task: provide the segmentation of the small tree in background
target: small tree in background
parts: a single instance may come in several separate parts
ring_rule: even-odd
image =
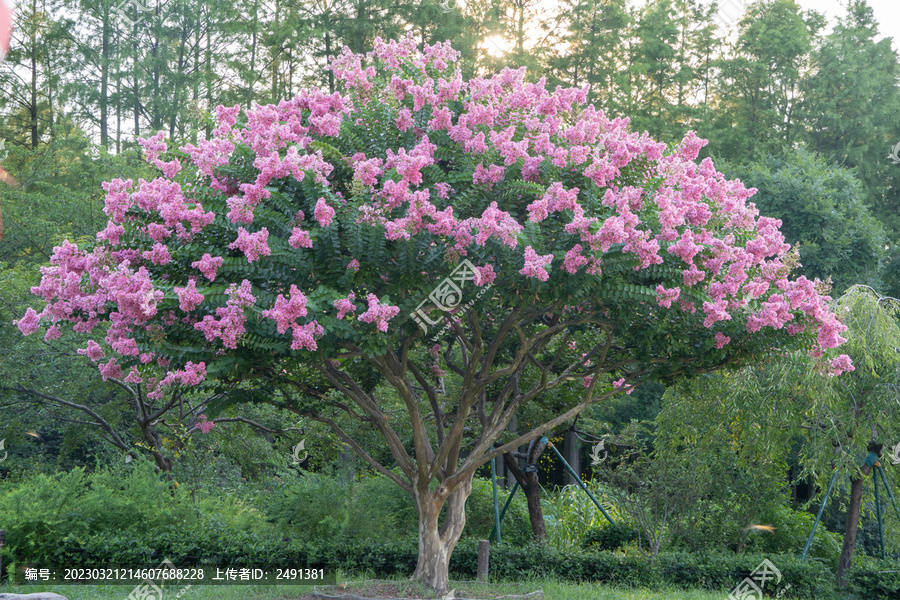
[[[738,371],[699,378],[667,392],[658,448],[668,453],[705,454],[725,446],[738,461],[738,467],[764,472],[783,462],[799,439],[803,441],[798,454],[801,470],[798,479],[813,479],[823,492],[834,470],[838,470],[838,485],[849,476],[851,483],[843,545],[837,571],[837,583],[845,585],[844,575],[852,561],[863,498],[863,476],[869,474],[872,466],[862,464],[869,450],[880,454],[881,446],[894,447],[900,437],[900,328],[898,322],[900,307],[896,298],[885,297],[866,286],[856,285],[835,301],[832,306],[848,326],[846,349],[855,366],[854,372],[837,379],[816,368],[805,355],[794,353],[761,362]]]
[[[410,40],[382,42],[364,58],[345,51],[331,65],[345,92],[304,91],[292,100],[247,111],[219,107],[213,138],[169,153],[161,134],[143,142],[148,157],[165,175],[151,181],[106,183],[109,224],[90,248],[61,244],[34,291],[46,304],[17,321],[26,335],[47,324],[51,339],[63,323],[98,336],[83,350],[99,363],[102,375],[142,386],[150,398],[162,398],[167,388],[253,379],[262,399],[291,388],[284,402],[295,412],[327,424],[369,464],[414,496],[419,516],[419,557],[414,579],[446,591],[450,555],[464,529],[464,506],[476,468],[571,419],[588,406],[652,379],[671,380],[789,348],[803,348],[836,373],[851,367],[846,356],[827,358],[824,353],[840,344],[843,329],[812,280],[786,278],[790,267],[777,221],[761,217],[745,200],[754,192],[716,172],[711,161],[693,162],[705,142],[690,134],[673,149],[627,130],[627,119],[610,120],[585,102],[586,91],[525,83],[524,68],[466,81],[450,68],[458,54],[446,43],[418,51]],[[517,409],[539,395],[567,384],[582,389],[556,416],[496,445]],[[383,436],[399,473],[380,463],[338,423],[338,415],[372,426]],[[375,388],[382,381],[393,387],[404,408],[402,420],[388,414]],[[411,442],[397,434],[400,424],[411,432]]]

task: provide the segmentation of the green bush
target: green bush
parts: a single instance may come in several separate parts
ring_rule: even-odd
[[[637,541],[640,534],[639,530],[632,524],[622,519],[617,521],[618,527],[615,527],[608,523],[603,524],[590,530],[585,534],[583,542],[583,548],[587,550],[606,550],[608,551],[617,550],[630,543]]]
[[[547,528],[548,541],[550,545],[559,549],[577,548],[584,545],[586,536],[597,527],[609,524],[606,518],[589,497],[580,487],[573,484],[564,487],[555,493],[549,495],[541,501]],[[608,500],[608,495],[602,483],[592,481],[586,484],[595,497],[614,518],[620,520],[624,517]]]
[[[51,476],[39,475],[11,484],[0,493],[0,527],[6,531],[4,566],[27,563],[49,568],[117,565],[154,566],[167,557],[176,565],[245,566],[272,568],[285,565],[376,572],[379,576],[408,575],[416,566],[415,514],[404,492],[385,478],[370,478],[343,485],[338,480],[315,476],[299,476],[271,494],[267,508],[280,515],[273,526],[264,513],[235,496],[222,495],[202,497],[193,502],[191,492],[160,477],[147,463],[86,474],[81,468]],[[787,596],[823,598],[833,593],[830,563],[820,560],[800,562],[796,550],[792,554],[772,552],[774,545],[752,554],[698,554],[663,552],[653,562],[637,552],[613,552],[568,548],[564,550],[524,542],[531,533],[524,498],[514,501],[504,522],[504,543],[491,549],[491,574],[496,579],[520,580],[523,573],[569,580],[647,587],[697,587],[728,592],[768,557],[791,586]],[[477,480],[470,498],[467,536],[455,549],[451,562],[453,576],[469,580],[475,576],[478,539],[489,534],[493,518],[491,482]],[[859,557],[847,578],[858,598],[895,597],[900,587],[898,575],[878,572],[896,570],[896,566]],[[594,528],[586,539],[595,546],[627,546],[631,529]],[[774,536],[770,543],[792,546],[807,524],[802,516],[794,533],[787,525],[782,539]],[[383,540],[362,539],[365,531],[384,532]],[[347,533],[358,527],[356,534],[327,538],[329,532]],[[788,513],[780,516],[779,527],[793,516]],[[394,516],[393,520],[380,521],[386,513]],[[308,536],[301,527],[314,528]],[[388,532],[391,526],[404,533]]]
[[[900,598],[900,564],[897,560],[889,561],[883,561],[858,553],[853,560],[853,566],[846,573],[845,577],[850,591],[858,598]]]
[[[311,473],[302,475],[283,474],[280,487],[263,500],[264,510],[274,524],[288,535],[314,541],[341,541],[348,542],[385,541],[402,542],[417,534],[417,514],[412,496],[387,478],[380,475],[345,481],[332,477]],[[494,527],[493,495],[491,481],[476,477],[466,505],[466,524],[462,538],[487,539]],[[502,539],[519,544],[527,543],[532,539],[530,523],[524,496],[517,494],[504,517],[501,531]],[[508,493],[502,489],[499,495],[501,506],[507,499]]]
[[[491,479],[474,478],[472,491],[466,502],[466,525],[461,539],[488,539],[494,528],[493,489]],[[533,542],[533,535],[525,497],[520,488],[516,493],[501,522],[501,541],[515,545],[525,545]],[[498,488],[498,504],[501,511],[509,496],[509,491]]]
[[[359,480],[344,481],[338,478],[312,473],[300,475],[286,473],[282,475],[283,482],[272,494],[262,499],[263,509],[273,523],[288,536],[317,541],[362,541],[369,538],[387,541],[406,539],[416,531],[416,510],[411,496],[385,477],[370,477]]]
[[[760,521],[769,524],[773,527],[773,531],[762,531],[753,533],[747,543],[747,551],[760,554],[794,552],[802,551],[814,523],[814,516],[807,512],[793,510],[788,507],[776,505],[761,516]],[[841,550],[842,538],[839,534],[829,531],[820,525],[817,529],[809,553],[809,557],[822,559],[832,566],[836,567]]]
[[[274,530],[265,520],[260,512],[236,495],[193,500],[190,492],[183,486],[156,473],[150,462],[138,461],[129,465],[102,469],[87,475],[81,467],[53,475],[38,474],[6,487],[0,494],[0,529],[4,529],[8,560],[44,565],[105,564],[112,562],[142,562],[141,557],[150,556],[157,544],[170,545],[181,554],[199,550],[198,541],[219,538],[229,539],[244,531],[261,536],[274,535]],[[86,548],[103,560],[96,562],[78,548]]]

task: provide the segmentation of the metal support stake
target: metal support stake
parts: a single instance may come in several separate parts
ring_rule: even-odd
[[[496,475],[496,468],[495,459],[491,458],[491,473],[493,492],[493,504],[495,520],[494,533],[498,544],[501,544],[500,525],[499,505],[498,498],[498,491]]]
[[[506,502],[500,513],[499,518],[500,523],[504,517],[507,510],[511,503],[512,499],[516,492],[519,486],[519,482],[515,480],[514,485]],[[496,531],[492,531],[489,542],[493,542]]]
[[[900,510],[899,510],[893,493],[888,483],[883,467],[877,467],[878,470],[882,479],[884,486],[887,491],[893,507],[899,519],[900,519]]]
[[[876,505],[876,514],[878,522],[878,530],[881,549],[881,557],[883,561],[885,558],[884,533],[881,501],[879,491],[879,486],[877,473],[873,473],[874,489]],[[875,470],[881,465],[875,462]]]
[[[593,502],[599,509],[607,520],[613,525],[618,528],[618,525],[593,495],[578,475],[565,460],[565,459],[555,446],[545,437],[540,442],[545,443],[551,448],[552,448],[565,467],[579,485],[586,493]]]
[[[802,554],[801,560],[805,561],[813,539],[814,534],[821,519],[836,480],[837,475],[837,471],[835,470],[831,479],[819,510],[808,538]]]

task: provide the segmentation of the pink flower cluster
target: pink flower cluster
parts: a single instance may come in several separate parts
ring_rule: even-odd
[[[236,350],[239,338],[244,335],[246,318],[244,309],[255,304],[257,299],[251,293],[252,284],[247,280],[243,280],[239,288],[236,283],[231,285],[226,292],[229,297],[226,306],[217,308],[215,313],[219,318],[208,315],[204,316],[201,322],[194,324],[195,328],[203,333],[208,341],[212,342],[221,338],[224,347]]]
[[[319,198],[315,207],[314,214],[315,219],[319,222],[322,227],[329,227],[335,214],[335,210],[327,204],[324,198]]]
[[[196,286],[196,277],[191,277],[187,286],[182,288],[176,286],[173,290],[177,295],[179,299],[179,306],[182,311],[187,312],[192,311],[204,301],[204,295],[199,293]]]
[[[213,257],[208,253],[204,253],[200,260],[191,263],[191,266],[201,271],[204,276],[211,281],[215,280],[218,268],[222,266],[224,259],[221,257]]]
[[[306,297],[293,283],[290,288],[288,298],[281,294],[277,296],[274,307],[262,312],[263,317],[275,320],[278,333],[285,333],[289,327],[292,331],[292,350],[304,349],[312,351],[317,350],[316,338],[324,334],[324,329],[315,321],[302,325],[296,322],[297,319],[308,314]]]
[[[546,267],[552,262],[553,257],[552,253],[542,256],[537,254],[530,245],[525,248],[525,266],[518,272],[529,277],[536,278],[542,281],[547,281],[549,277]]]
[[[378,298],[375,294],[367,294],[368,310],[358,317],[360,321],[368,323],[376,323],[377,329],[382,332],[386,333],[388,329],[388,321],[396,316],[399,312],[399,307],[381,304]]]
[[[533,222],[539,222],[545,219],[553,212],[567,210],[575,210],[577,205],[578,188],[573,188],[567,191],[560,182],[555,182],[549,186],[542,197],[528,206],[529,216],[529,220]]]
[[[238,231],[238,238],[228,246],[232,249],[238,248],[246,255],[248,262],[253,262],[259,259],[260,256],[267,256],[272,254],[267,242],[269,233],[265,227],[254,233],[249,233],[245,228],[241,227]]]
[[[353,301],[355,299],[355,295],[352,291],[346,298],[339,299],[333,302],[333,306],[338,309],[337,319],[343,319],[346,314],[356,312],[356,307]]]
[[[198,421],[197,426],[201,431],[202,433],[207,434],[216,424],[212,421],[208,421],[206,414],[201,414]]]

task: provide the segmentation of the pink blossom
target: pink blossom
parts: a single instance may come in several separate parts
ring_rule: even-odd
[[[360,269],[360,264],[358,260],[357,259],[353,259],[348,264],[346,268],[346,269],[350,270],[357,271]]]
[[[699,150],[707,144],[707,140],[697,137],[693,131],[689,131],[685,136],[678,150],[680,156],[687,160],[695,160],[699,154]]]
[[[367,299],[369,308],[366,312],[359,316],[359,320],[363,322],[372,323],[376,323],[378,330],[386,333],[388,329],[388,321],[396,316],[399,312],[400,307],[380,304],[379,300],[375,294],[368,294]]]
[[[567,272],[571,274],[575,273],[584,265],[588,263],[588,258],[582,255],[582,246],[577,244],[567,252],[565,256],[563,268]]]
[[[267,243],[269,233],[267,228],[264,227],[256,233],[250,233],[242,227],[238,231],[238,238],[228,246],[232,249],[240,249],[247,256],[247,261],[251,263],[259,259],[260,256],[267,256],[272,253]]]
[[[412,112],[407,108],[401,108],[398,112],[398,116],[395,121],[396,124],[400,131],[404,132],[413,126],[414,122],[412,118]]]
[[[339,310],[337,318],[342,320],[347,313],[353,313],[356,311],[356,307],[353,301],[355,299],[355,295],[352,291],[346,298],[342,298],[333,302],[333,306]]]
[[[473,183],[477,184],[481,183],[485,184],[489,187],[503,179],[505,168],[498,165],[492,165],[487,169],[484,168],[482,164],[478,164],[473,175]]]
[[[23,335],[29,335],[37,331],[40,327],[40,315],[32,308],[28,308],[24,316],[20,319],[13,322],[19,329]]]
[[[298,350],[305,349],[311,351],[317,350],[316,337],[321,337],[324,333],[324,329],[317,321],[313,321],[304,325],[294,325],[292,329],[293,331],[293,338],[291,348],[293,350]]]
[[[211,281],[215,280],[218,268],[223,264],[224,260],[222,257],[213,257],[208,253],[204,253],[201,259],[192,263],[191,266],[201,271],[204,276]]]
[[[334,209],[329,206],[325,201],[324,197],[318,199],[314,212],[315,219],[319,222],[322,227],[329,227],[335,214]]]
[[[275,320],[278,333],[285,333],[288,327],[293,326],[297,318],[307,315],[307,298],[296,286],[292,284],[289,293],[289,297],[286,297],[281,294],[277,296],[274,307],[262,312],[263,317]]]
[[[716,332],[715,337],[714,335],[715,341],[715,348],[720,349],[726,345],[730,343],[731,339],[730,337],[725,335],[721,332]]]
[[[542,256],[537,254],[530,245],[525,248],[525,265],[518,273],[541,280],[546,281],[550,278],[546,268],[552,261],[553,257],[552,253]]]
[[[122,378],[123,374],[121,366],[117,364],[117,358],[113,358],[105,364],[101,364],[99,368],[103,381],[106,381],[111,378],[114,379],[118,379]]]
[[[143,257],[151,262],[151,263],[159,265],[167,265],[171,260],[171,256],[168,247],[161,243],[155,243],[152,249],[143,253]]]
[[[435,184],[435,190],[438,197],[442,199],[448,199],[451,192],[452,188],[449,183],[444,182],[440,182]]]
[[[224,346],[230,349],[236,349],[238,341],[245,333],[245,327],[246,317],[244,313],[244,309],[255,304],[256,299],[251,292],[251,283],[247,280],[243,280],[239,288],[236,284],[231,284],[226,293],[229,297],[226,306],[217,308],[215,313],[219,318],[209,315],[204,316],[201,322],[194,324],[194,328],[204,333],[207,340],[211,342],[217,339],[221,339]]]
[[[482,286],[491,284],[497,277],[492,265],[486,265],[482,267],[474,267],[473,280],[476,286]]]
[[[658,304],[665,308],[669,308],[674,301],[678,300],[681,290],[680,288],[665,289],[662,285],[657,285],[656,291],[658,298]]]
[[[844,372],[850,372],[855,370],[850,357],[846,354],[842,354],[832,360],[830,364],[834,376],[840,375]]]
[[[99,344],[98,344],[93,340],[89,340],[86,348],[77,350],[78,354],[87,356],[91,361],[96,362],[104,358],[105,358],[105,353]]]
[[[174,292],[178,295],[180,308],[183,312],[189,312],[193,310],[202,303],[204,299],[204,295],[199,293],[197,290],[195,277],[191,277],[186,287],[174,287]]]
[[[201,414],[199,417],[199,421],[196,426],[201,430],[202,433],[207,434],[216,424],[212,421],[208,421],[206,414]]]
[[[297,249],[301,248],[312,248],[312,240],[308,232],[300,228],[294,228],[288,242],[290,246]]]

